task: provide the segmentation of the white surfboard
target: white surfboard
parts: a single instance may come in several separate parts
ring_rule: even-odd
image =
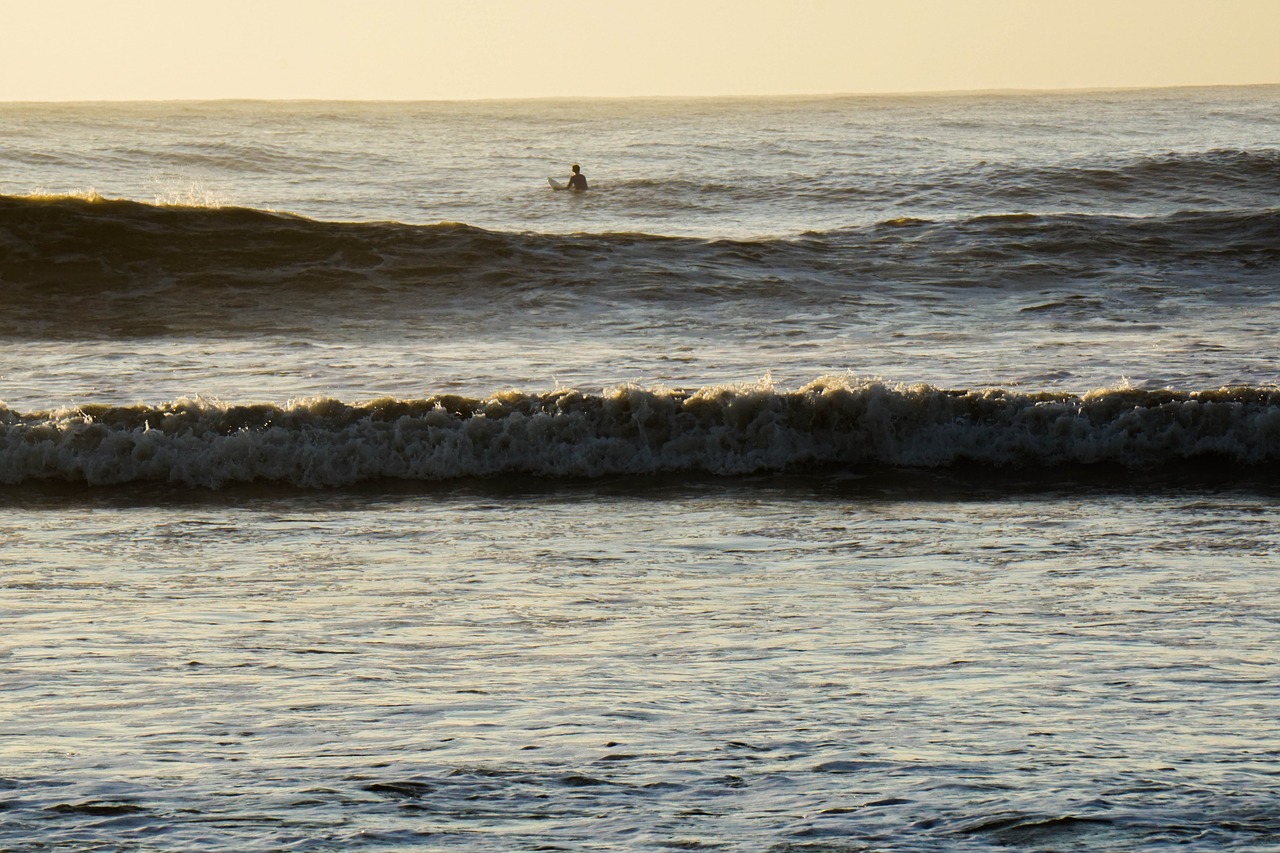
[[[548,177],[547,180],[552,189],[559,190],[566,189],[567,185],[556,180],[554,178]]]

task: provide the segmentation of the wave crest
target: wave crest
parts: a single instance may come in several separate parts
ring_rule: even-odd
[[[595,395],[567,389],[538,394],[512,391],[485,398],[439,396],[416,400],[382,399],[354,405],[331,399],[298,401],[287,405],[234,405],[189,398],[159,406],[96,406],[23,414],[0,406],[0,481],[13,485],[47,479],[94,485],[157,481],[212,488],[238,482],[271,481],[306,487],[333,487],[380,479],[431,481],[484,476],[585,477],[662,473],[733,475],[838,466],[944,467],[971,464],[1001,467],[1117,466],[1127,468],[1166,468],[1205,458],[1248,467],[1280,462],[1280,388],[1228,388],[1188,392],[1105,388],[1082,396],[997,390],[948,390],[827,377],[794,391],[779,391],[767,383],[681,391],[624,386]]]
[[[1181,288],[1214,298],[1248,279],[1273,278],[1280,265],[1280,210],[1194,211],[1152,218],[1075,213],[986,215],[954,220],[906,219],[786,237],[734,240],[623,233],[540,234],[490,231],[459,223],[331,222],[247,208],[166,206],[93,198],[0,198],[0,336],[40,336],[200,334],[327,323],[333,317],[414,316],[426,321],[436,309],[504,305],[518,312],[529,299],[553,299],[586,291],[622,302],[723,305],[725,298],[841,299],[853,293],[915,299],[920,289],[1019,288],[1053,282],[1126,289],[1135,281],[1177,279]]]

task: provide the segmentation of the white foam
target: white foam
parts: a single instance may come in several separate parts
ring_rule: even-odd
[[[828,465],[946,466],[964,463],[998,466],[1161,466],[1207,456],[1245,465],[1280,461],[1280,390],[1226,389],[1193,393],[1157,392],[1129,388],[1101,389],[1083,396],[1017,393],[1003,390],[947,391],[923,385],[897,386],[842,377],[825,377],[792,392],[779,391],[766,379],[753,385],[711,386],[692,393],[621,385],[594,396],[565,389],[538,395],[509,390],[485,399],[441,398],[413,401],[380,400],[354,406],[326,398],[248,407],[197,398],[154,407],[71,409],[27,416],[0,409],[0,480],[10,484],[53,478],[94,485],[158,481],[208,487],[259,479],[312,487],[341,486],[372,479],[436,480],[502,474],[565,478],[678,471],[730,475]]]

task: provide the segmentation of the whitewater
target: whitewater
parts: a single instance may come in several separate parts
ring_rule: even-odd
[[[1280,387],[1275,320],[1280,303],[1280,88],[1242,88],[898,96],[404,103],[306,102],[0,104],[0,848],[18,850],[727,849],[731,850],[1280,849],[1276,671]],[[592,184],[584,194],[548,190],[576,162]]]

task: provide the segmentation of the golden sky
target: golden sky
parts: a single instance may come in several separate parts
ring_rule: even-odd
[[[0,0],[0,101],[245,98],[424,99],[589,96],[851,93],[1280,83],[1280,0],[109,0]]]

